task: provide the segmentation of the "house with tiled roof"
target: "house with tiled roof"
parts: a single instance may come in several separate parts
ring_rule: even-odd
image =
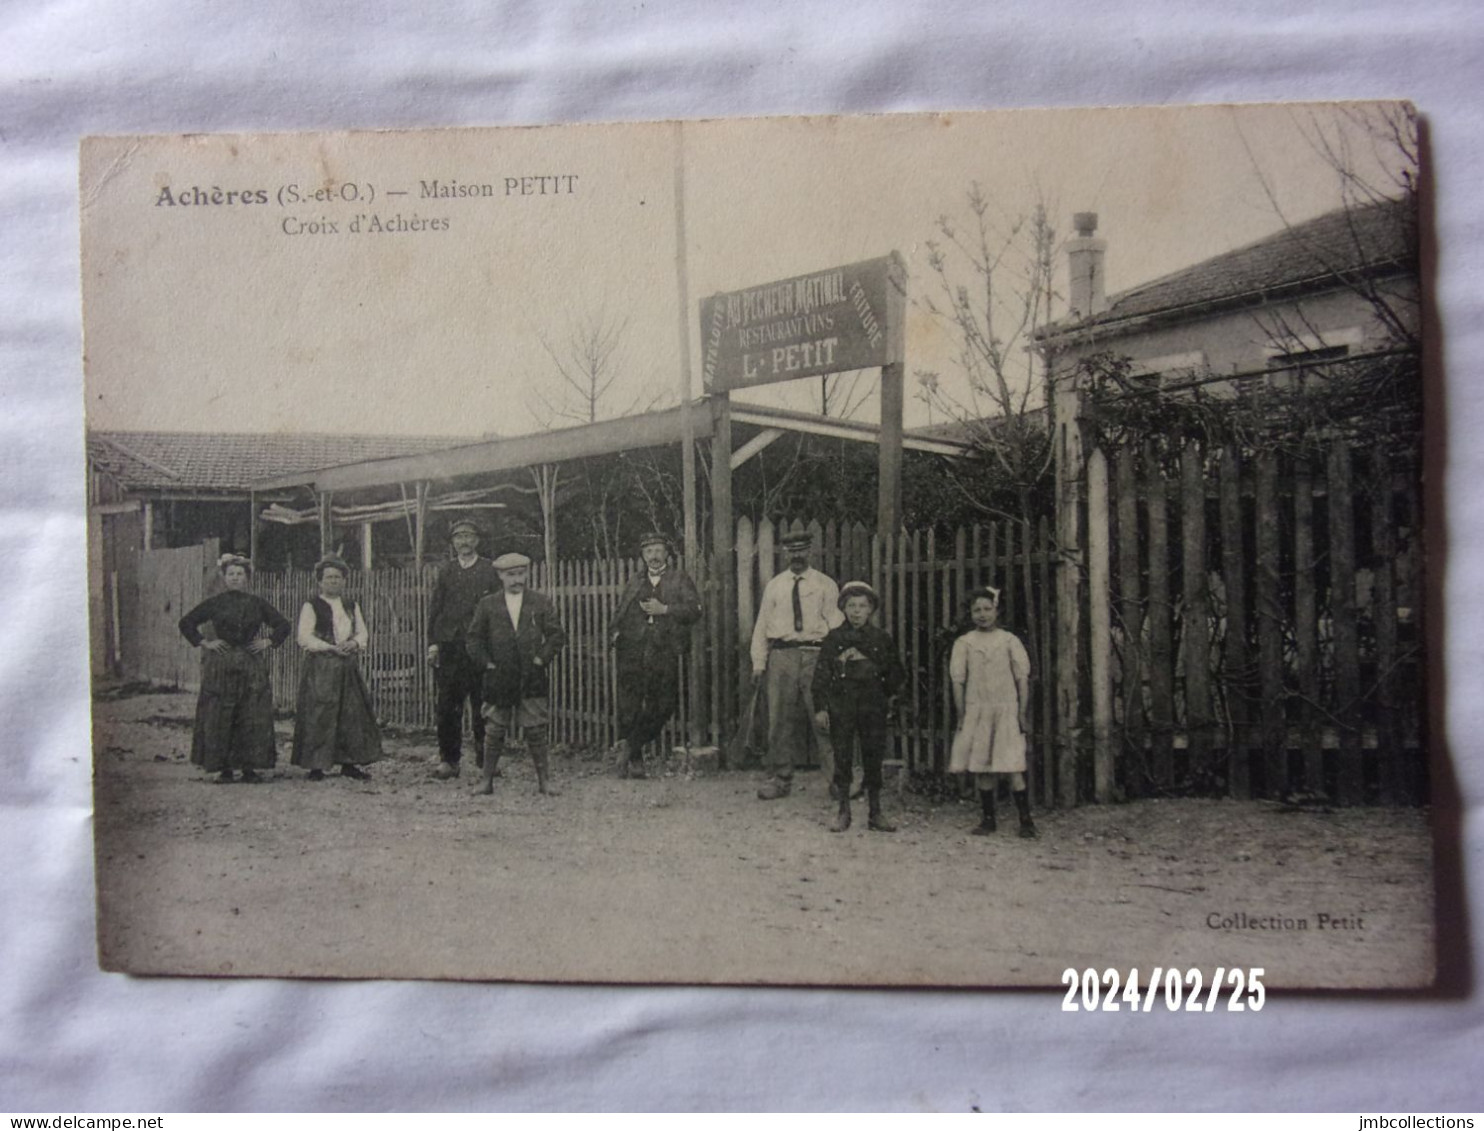
[[[264,481],[354,462],[420,455],[469,443],[471,438],[304,433],[219,433],[90,430],[87,435],[90,607],[95,661],[104,672],[117,669],[121,621],[129,617],[129,597],[142,553],[215,543],[218,550],[252,554],[260,567],[275,569],[313,564],[322,549],[316,501],[294,492],[257,489]],[[368,524],[383,522],[393,547],[403,524],[400,512],[395,516],[372,510],[343,517],[340,530],[351,534],[343,548],[354,561],[364,562],[369,555]]]
[[[1092,354],[1108,354],[1131,361],[1134,373],[1163,388],[1199,385],[1213,392],[1236,392],[1254,384],[1287,387],[1319,371],[1324,363],[1399,348],[1415,348],[1419,331],[1415,202],[1384,200],[1340,208],[1303,223],[1284,226],[1272,235],[1108,297],[1103,286],[1107,241],[1097,237],[1097,214],[1079,213],[1074,220],[1078,235],[1067,243],[1069,316],[1037,332],[1038,346],[1056,373],[1067,374]]]
[[[90,506],[98,515],[135,516],[127,525],[138,528],[127,536],[142,549],[180,547],[216,537],[223,548],[246,553],[252,542],[253,511],[280,501],[271,493],[254,493],[254,484],[277,477],[360,461],[423,454],[469,442],[468,438],[441,436],[393,436],[310,433],[220,433],[90,430],[87,436]],[[266,547],[270,564],[288,554],[295,539],[287,535]],[[305,534],[302,558],[318,552],[318,540]]]

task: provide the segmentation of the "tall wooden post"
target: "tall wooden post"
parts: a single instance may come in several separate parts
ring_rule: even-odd
[[[731,453],[732,443],[730,395],[724,391],[712,397],[713,433],[711,452],[712,512],[712,553],[709,592],[719,614],[718,627],[721,638],[715,651],[718,661],[715,674],[719,717],[715,720],[721,741],[728,737],[719,730],[728,727],[735,716],[735,704],[741,693],[738,677],[740,660],[737,651],[738,638]]]
[[[427,481],[420,480],[415,483],[414,542],[414,559],[416,567],[420,570],[424,562],[426,543],[426,518],[428,506],[429,486]]]
[[[691,413],[691,364],[687,246],[685,214],[685,172],[684,123],[677,121],[673,123],[675,145],[673,177],[675,228],[675,255],[678,298],[677,309],[678,341],[680,354],[679,387],[682,422],[682,457],[684,554],[687,567],[703,576],[698,533],[695,446]],[[693,627],[688,672],[691,704],[687,740],[691,746],[701,745],[701,720],[693,705],[700,703],[701,666],[698,631]],[[730,456],[729,445],[724,451],[727,463]]]
[[[906,268],[899,253],[893,250],[888,276],[885,327],[889,363],[881,368],[878,494],[878,530],[883,536],[895,534],[902,524],[901,501],[902,442],[904,398]]]
[[[1082,736],[1080,702],[1080,674],[1082,655],[1081,553],[1082,541],[1081,512],[1083,477],[1085,471],[1080,419],[1081,395],[1077,388],[1057,389],[1057,402],[1054,414],[1056,467],[1056,536],[1056,693],[1057,715],[1056,738],[1057,804],[1070,807],[1078,800],[1078,765]]]
[[[322,558],[333,550],[332,494],[327,491],[319,493],[318,497],[319,513],[318,517],[320,537],[320,554]]]
[[[1114,771],[1111,741],[1112,725],[1112,694],[1110,664],[1112,650],[1110,604],[1111,599],[1108,477],[1106,457],[1100,448],[1094,448],[1087,458],[1087,520],[1089,623],[1089,650],[1093,736],[1094,798],[1101,803],[1112,799]]]
[[[258,567],[258,512],[256,491],[249,490],[249,560],[255,572]]]

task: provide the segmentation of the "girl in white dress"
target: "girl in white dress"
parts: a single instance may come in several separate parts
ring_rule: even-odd
[[[969,593],[970,617],[975,627],[956,640],[951,653],[950,672],[959,725],[952,741],[950,773],[972,772],[975,776],[983,815],[973,834],[986,835],[996,830],[994,803],[997,774],[1008,774],[1020,819],[1020,837],[1037,836],[1030,814],[1025,778],[1026,744],[1030,714],[1029,685],[1030,660],[1023,644],[1013,633],[998,627],[999,591],[986,586]]]

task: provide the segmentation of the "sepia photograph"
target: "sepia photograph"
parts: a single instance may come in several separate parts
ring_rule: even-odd
[[[1428,988],[1437,970],[1432,806],[1440,758],[1426,727],[1419,121],[1402,101],[775,118],[376,132],[87,137],[79,157],[98,962],[127,974],[738,986],[1065,987],[1067,971],[1202,970],[1215,981],[1176,989],[1234,1009],[1272,989]]]

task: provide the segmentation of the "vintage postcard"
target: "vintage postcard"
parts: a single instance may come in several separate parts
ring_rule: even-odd
[[[794,985],[1068,986],[1082,1005],[1170,996],[1224,1009],[1259,1006],[1267,988],[1426,987],[1435,968],[1429,749],[1424,719],[1417,127],[1410,105],[1353,103],[653,123],[377,133],[88,138],[81,167],[99,954],[105,969],[144,974]]]

